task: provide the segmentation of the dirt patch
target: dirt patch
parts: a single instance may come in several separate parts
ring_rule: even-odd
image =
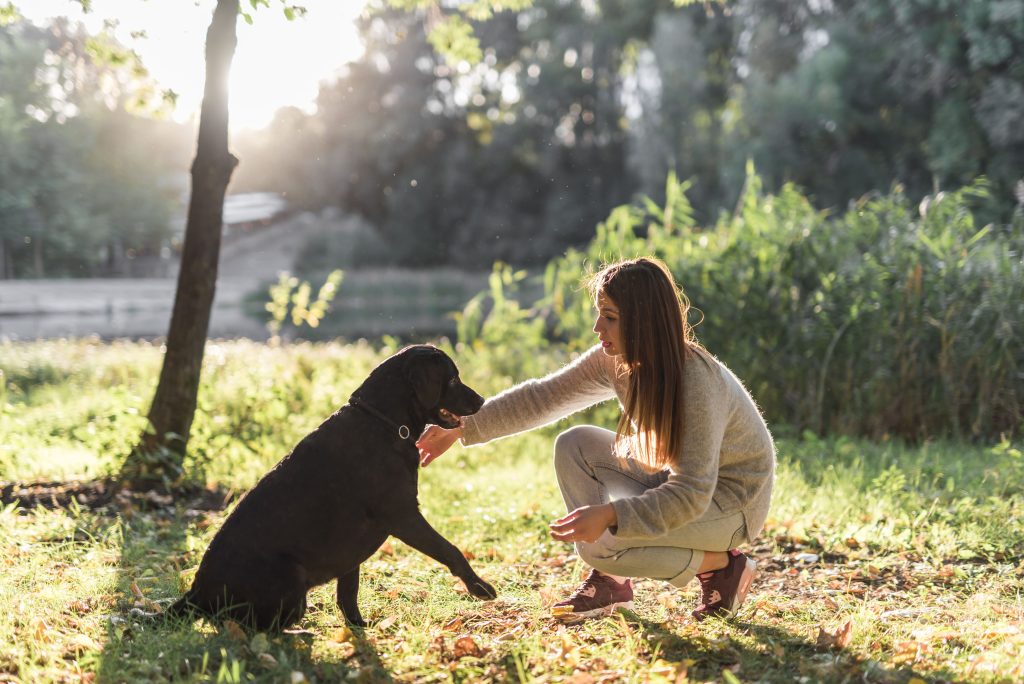
[[[174,509],[177,505],[192,510],[215,511],[222,510],[237,496],[236,492],[218,488],[204,488],[196,486],[186,486],[169,489],[149,490],[135,490],[114,479],[84,481],[28,482],[0,483],[0,504],[5,506],[16,502],[20,507],[28,509],[40,507],[51,509],[64,509],[75,505],[89,510],[134,508],[140,510]]]

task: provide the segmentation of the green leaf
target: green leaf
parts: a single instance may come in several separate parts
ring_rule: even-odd
[[[945,256],[938,244],[930,238],[922,231],[920,231],[918,236],[920,240],[937,259],[941,259]]]
[[[966,247],[970,247],[983,238],[992,230],[992,224],[988,224],[981,229],[966,242]]]
[[[300,5],[285,5],[284,10],[285,17],[288,21],[292,21],[298,18],[305,17],[307,13],[307,8]]]
[[[428,40],[437,53],[451,63],[465,61],[474,64],[479,62],[482,58],[482,52],[479,41],[474,33],[471,25],[459,15],[450,15],[430,28]]]
[[[14,23],[20,19],[20,14],[14,6],[12,2],[8,2],[4,5],[0,5],[0,27],[2,27]]]

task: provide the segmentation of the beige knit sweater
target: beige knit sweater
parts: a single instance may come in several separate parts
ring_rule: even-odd
[[[670,465],[667,482],[641,495],[612,502],[618,519],[616,536],[631,538],[655,538],[701,517],[712,504],[727,512],[742,511],[750,540],[761,532],[768,512],[774,478],[775,456],[774,442],[753,399],[733,373],[709,354],[699,354],[686,360],[684,384],[685,400],[683,447],[675,462]],[[596,345],[565,367],[545,377],[521,383],[487,400],[478,414],[466,417],[462,440],[465,445],[474,445],[544,426],[597,403],[617,396],[622,407],[627,391],[626,378],[617,376],[615,360]]]

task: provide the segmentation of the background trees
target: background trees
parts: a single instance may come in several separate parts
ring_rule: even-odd
[[[59,20],[44,29],[22,21],[0,27],[0,256],[0,276],[13,277],[116,275],[129,272],[131,259],[158,252],[172,240],[171,214],[180,191],[176,181],[187,155],[185,127],[139,115],[139,108],[149,106],[138,99],[150,86],[131,61],[115,63],[97,58],[98,50],[118,48],[107,35],[89,36],[81,28]]]
[[[426,28],[436,25],[429,10],[383,9],[362,19],[365,54],[322,88],[316,113],[282,109],[271,126],[236,142],[242,164],[231,188],[281,191],[296,206],[314,209],[333,206],[363,215],[396,250],[375,250],[370,259],[420,266],[444,264],[483,270],[496,258],[520,265],[540,264],[569,245],[580,245],[611,208],[643,193],[659,199],[668,170],[691,182],[691,200],[700,221],[734,209],[751,159],[770,191],[791,180],[804,188],[818,208],[840,209],[865,193],[886,192],[897,182],[911,199],[987,176],[993,197],[983,216],[1006,219],[1015,207],[1014,190],[1024,168],[1024,12],[1017,3],[985,0],[964,6],[944,0],[821,2],[806,0],[745,0],[678,7],[668,0],[572,2],[541,0],[519,12],[483,13],[473,27],[483,49],[478,64],[437,55]],[[192,135],[133,116],[129,91],[142,84],[129,66],[101,65],[90,57],[90,38],[65,25],[59,33],[75,37],[58,51],[51,33],[20,23],[3,27],[0,89],[4,188],[0,209],[6,274],[16,276],[120,273],[127,258],[167,244],[167,194],[183,190],[166,182],[171,168],[184,175]],[[66,112],[37,74],[61,68],[44,60],[77,65],[60,83],[76,110]],[[110,74],[118,74],[119,96],[110,98]]]
[[[290,112],[274,131],[273,164],[251,164],[240,169],[239,187],[287,190],[290,198],[312,208],[335,205],[362,214],[400,247],[392,258],[410,265],[454,264],[481,269],[497,258],[528,266],[586,239],[595,223],[614,206],[639,193],[659,198],[669,169],[692,181],[690,194],[698,219],[708,221],[734,208],[752,159],[770,191],[791,180],[804,188],[818,208],[840,209],[866,193],[886,192],[898,182],[912,200],[938,189],[954,189],[984,174],[990,181],[991,199],[981,216],[1007,219],[1015,207],[1014,187],[1024,172],[1024,11],[1019,4],[988,0],[964,6],[944,0],[831,2],[737,0],[731,3],[676,7],[673,2],[606,0],[584,3],[541,0],[519,14],[498,14],[476,26],[484,50],[480,64],[451,63],[435,55],[423,32],[423,17],[385,11],[363,21],[366,54],[321,91],[317,113]],[[262,145],[253,139],[241,154]]]
[[[979,222],[995,219],[1006,227],[1024,195],[1024,63],[1024,9],[1002,0],[980,0],[964,7],[946,0],[834,0],[741,0],[697,5],[659,0],[543,0],[512,3],[519,12],[491,13],[489,2],[468,4],[483,51],[461,38],[465,19],[444,23],[437,3],[395,0],[389,4],[415,11],[381,9],[363,18],[364,54],[321,90],[315,114],[285,108],[266,131],[249,136],[237,150],[245,160],[233,188],[282,192],[299,208],[337,207],[366,217],[378,237],[366,255],[379,263],[485,269],[495,260],[537,266],[588,240],[608,212],[640,194],[667,200],[663,178],[672,172],[685,179],[693,225],[711,226],[742,211],[753,161],[769,194],[793,181],[805,190],[811,210],[836,213],[893,189],[909,207],[936,190],[955,190],[985,174],[990,192],[962,200]],[[154,125],[131,117],[129,93],[141,90],[138,71],[92,58],[104,45],[65,25],[46,32],[17,23],[0,32],[0,128],[5,154],[0,162],[0,240],[4,273],[15,275],[115,273],[121,256],[167,244],[162,155],[152,155]],[[191,254],[203,263],[185,282],[203,282],[202,292],[178,299],[189,304],[188,372],[166,371],[185,396],[174,426],[158,425],[154,434],[186,439],[196,388],[182,377],[197,377],[219,244],[220,202],[227,184],[226,104],[220,103],[215,155],[196,157],[218,168],[202,207],[206,243]],[[185,343],[169,342],[169,359]],[[332,262],[328,245],[318,263]]]

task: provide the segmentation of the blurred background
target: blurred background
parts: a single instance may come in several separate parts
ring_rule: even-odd
[[[898,196],[912,210],[904,223],[915,233],[916,209],[968,186],[952,216],[970,215],[970,237],[987,224],[993,236],[1017,239],[1024,187],[1024,4],[1016,0],[735,0],[678,7],[668,0],[539,0],[522,12],[502,11],[474,24],[482,51],[478,62],[439,57],[428,40],[429,14],[372,3],[307,0],[308,15],[288,22],[277,8],[259,11],[251,24],[241,21],[231,84],[231,148],[241,161],[229,188],[212,336],[266,339],[269,291],[284,270],[317,286],[339,267],[345,275],[321,327],[291,330],[292,337],[330,338],[392,335],[408,340],[456,333],[459,311],[487,285],[495,261],[522,271],[515,295],[528,302],[544,288],[539,276],[552,260],[585,248],[618,206],[666,206],[675,187],[686,194],[686,225],[709,232],[739,215],[752,184],[767,197],[792,187],[816,218],[814,230],[839,234],[856,230],[843,220],[878,198]],[[19,339],[76,336],[156,338],[166,333],[182,240],[203,75],[203,39],[214,3],[94,1],[88,14],[70,0],[7,3],[0,32],[0,336]],[[719,276],[744,265],[718,253]],[[855,239],[847,246],[854,260],[870,246]]]

